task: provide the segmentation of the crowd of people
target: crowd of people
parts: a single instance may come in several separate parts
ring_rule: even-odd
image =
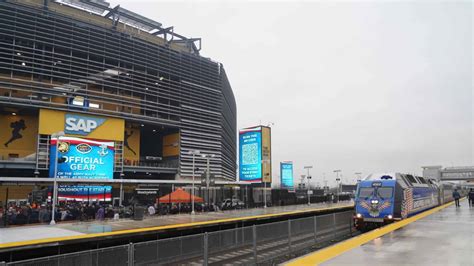
[[[111,219],[130,218],[134,217],[134,213],[137,209],[133,206],[128,206],[114,207],[114,206],[97,202],[90,203],[84,202],[61,202],[59,206],[55,209],[55,222],[70,221],[82,221]],[[41,223],[50,223],[52,216],[52,211],[51,204],[38,204],[34,202],[30,204],[26,203],[21,205],[14,203],[9,203],[6,207],[0,206],[0,225],[19,225]],[[151,216],[172,214],[185,213],[191,212],[191,204],[185,203],[173,204],[149,204],[144,211],[145,214]],[[216,211],[220,209],[214,203],[209,206],[197,203],[195,206],[195,212],[210,211]]]
[[[55,222],[76,220],[85,221],[94,219],[103,220],[107,218],[113,218],[118,214],[123,216],[121,217],[131,216],[127,212],[127,208],[115,208],[110,205],[106,205],[95,203],[70,202],[68,203],[62,204],[55,209]],[[37,204],[34,202],[20,205],[14,203],[10,203],[6,207],[0,207],[0,221],[2,221],[4,225],[18,225],[38,223],[49,223],[52,218],[52,211],[51,204]]]

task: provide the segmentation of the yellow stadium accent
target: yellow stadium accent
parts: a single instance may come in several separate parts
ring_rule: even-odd
[[[65,115],[66,113],[98,118],[99,116],[96,116],[87,114],[83,114],[45,109],[41,109],[39,116],[39,134],[51,135],[52,134],[60,131],[64,131],[65,125]],[[81,135],[76,135],[68,134],[68,136],[73,136],[92,139],[123,141],[124,139],[124,133],[125,123],[123,119],[112,118],[104,117],[99,118],[105,118],[106,120],[102,125],[98,127],[87,136]]]
[[[21,115],[0,115],[0,124],[2,128],[0,131],[0,160],[7,160],[15,158],[23,158],[28,156],[35,156],[37,146],[38,124],[38,117]],[[32,161],[36,158],[32,157]]]
[[[179,150],[180,152],[179,143],[180,137],[179,133],[177,133],[173,134],[167,135],[163,137],[163,157],[166,157],[179,156]]]

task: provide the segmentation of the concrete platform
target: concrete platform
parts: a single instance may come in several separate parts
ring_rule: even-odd
[[[197,213],[194,215],[187,214],[147,217],[142,221],[137,221],[126,219],[115,221],[111,220],[102,222],[93,221],[89,222],[60,223],[54,226],[46,225],[36,225],[6,228],[0,229],[0,252],[8,249],[41,244],[56,243],[64,241],[115,236],[180,228],[195,227],[201,226],[259,219],[266,219],[309,213],[315,213],[340,209],[344,209],[353,208],[354,202],[343,202],[335,204],[322,204],[281,206],[273,207],[226,211],[206,213]]]
[[[470,265],[474,265],[474,208],[469,208],[468,201],[463,200],[459,209],[452,205],[382,236],[366,242],[370,237],[370,232],[360,237],[365,244],[359,245],[335,257],[338,252],[343,252],[342,246],[350,243],[342,243],[321,251],[320,255],[326,256],[331,259],[318,258],[322,265]],[[313,264],[308,260],[309,256],[318,256],[318,251],[288,263],[292,265]]]

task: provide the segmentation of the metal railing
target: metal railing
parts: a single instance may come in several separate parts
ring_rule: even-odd
[[[351,236],[353,231],[352,222],[353,211],[346,211],[330,214],[250,226],[199,234],[131,244],[120,246],[53,256],[42,258],[7,263],[4,265],[43,265],[165,265],[174,264],[197,265],[209,265],[238,264],[253,265],[266,262],[305,250],[309,250],[315,247],[344,237]]]

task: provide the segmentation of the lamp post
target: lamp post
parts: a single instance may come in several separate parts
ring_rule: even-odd
[[[209,210],[209,193],[210,175],[210,158],[214,158],[216,156],[213,154],[201,154],[201,157],[206,158],[207,162],[206,163],[206,190],[207,198],[206,202]]]
[[[309,170],[313,168],[313,166],[304,166],[304,169],[307,169],[307,176],[306,176],[308,183],[307,195],[308,199],[308,205],[312,204],[310,202],[310,179],[313,177],[311,177],[309,172],[311,171]]]
[[[123,180],[124,174],[122,171],[120,174],[121,183],[120,184],[120,191],[119,200],[119,204],[120,208],[122,205],[124,193],[123,195]]]
[[[262,180],[264,184],[263,196],[264,200],[264,208],[267,208],[267,204],[266,189],[266,177],[262,176]],[[264,159],[266,160],[262,160],[262,164],[264,168],[263,171],[263,173],[266,173],[266,169],[267,163],[270,163],[270,160],[268,159]]]
[[[58,188],[57,181],[57,177],[58,157],[58,150],[60,138],[66,134],[62,131],[58,132],[51,135],[51,139],[55,138],[56,140],[55,158],[54,167],[54,174],[53,178],[54,178],[53,188],[52,209],[52,218],[50,222],[50,225],[54,225],[56,224],[55,219],[55,213],[57,198],[57,192]]]
[[[193,150],[188,153],[191,154],[192,154],[192,194],[191,200],[192,204],[192,209],[191,214],[194,215],[195,213],[195,202],[194,198],[195,184],[195,156],[200,154],[200,151],[198,150]]]
[[[339,173],[342,171],[340,170],[335,170],[332,172],[336,173],[336,191],[337,201],[339,201],[339,180],[340,182]]]

